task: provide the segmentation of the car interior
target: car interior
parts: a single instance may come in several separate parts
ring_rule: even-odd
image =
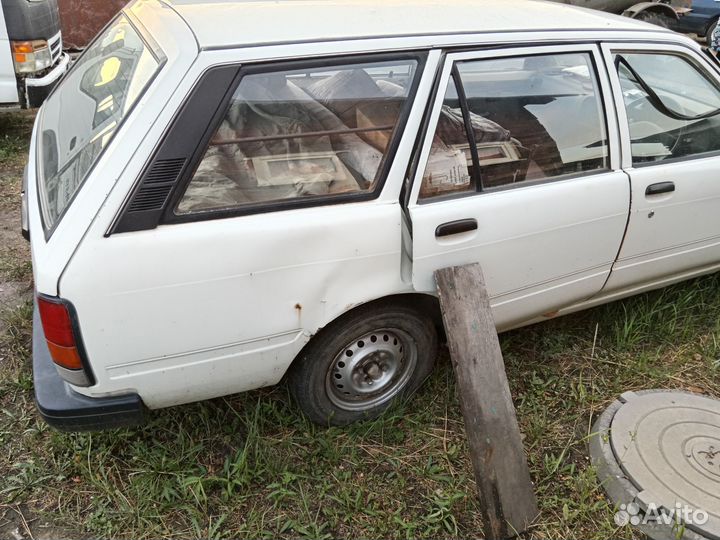
[[[622,89],[631,138],[633,162],[638,165],[694,155],[720,151],[720,93],[714,83],[705,78],[695,67],[680,56],[668,54],[622,54],[616,56],[616,63]],[[670,78],[656,75],[669,72],[678,73],[678,78]]]
[[[281,73],[251,75],[244,78],[227,113],[178,208],[179,213],[313,195],[318,196],[367,191],[372,189],[405,101],[412,78],[410,73],[398,77],[390,68],[377,75],[360,67],[339,70],[329,75]]]
[[[568,55],[569,59],[563,60],[553,56],[536,56],[464,63],[460,65],[459,73],[471,121],[478,154],[481,189],[486,190],[526,181],[540,180],[606,168],[607,144],[601,106],[587,65],[581,64],[578,55]],[[437,195],[476,190],[471,155],[465,151],[467,171],[464,181],[452,181],[447,178],[458,178],[458,173],[448,173],[447,163],[460,163],[449,158],[460,143],[448,136],[447,121],[443,119],[447,111],[461,111],[455,83],[452,78],[446,94],[443,109],[420,194],[421,198]],[[462,139],[468,147],[463,124],[458,121],[454,126],[455,139]]]
[[[332,195],[372,190],[409,91],[415,67],[406,64],[395,67],[345,67],[330,72],[304,71],[251,74],[243,78],[230,107],[177,209],[180,214],[298,197]],[[454,81],[449,85],[436,129],[433,144],[420,193],[420,198],[501,187],[529,180],[539,180],[603,169],[607,160],[607,140],[601,105],[586,54],[536,56],[461,63],[459,71],[466,99],[480,170],[476,176],[462,109]]]

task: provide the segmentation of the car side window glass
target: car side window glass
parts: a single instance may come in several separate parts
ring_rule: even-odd
[[[450,193],[475,192],[475,186],[471,153],[465,129],[463,115],[453,77],[449,82],[435,132],[420,191],[420,198],[427,198]]]
[[[205,154],[176,210],[177,215],[303,198],[372,192],[378,184],[380,171],[415,76],[417,60],[350,64],[342,66],[258,73],[244,76],[232,99],[228,112],[210,142]]]
[[[720,91],[716,83],[700,67],[681,55],[670,53],[633,53],[617,53],[614,58],[622,91],[630,135],[633,165],[638,165],[699,155],[720,150]]]
[[[448,194],[489,190],[537,181],[557,179],[570,175],[608,170],[608,140],[603,108],[593,63],[589,53],[567,53],[459,62],[446,92],[420,191],[420,199]]]

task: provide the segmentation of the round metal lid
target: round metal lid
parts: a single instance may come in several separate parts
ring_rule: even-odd
[[[623,503],[635,525],[649,521],[656,533],[661,529],[685,530],[703,538],[720,540],[720,402],[710,398],[687,393],[662,391],[627,392],[604,416],[605,427],[599,420],[598,430],[603,431],[609,443],[602,456],[605,461],[614,459],[617,467],[629,484],[626,488],[626,496],[620,497]],[[654,537],[664,537],[659,534],[649,534]],[[598,458],[596,450],[592,459]]]

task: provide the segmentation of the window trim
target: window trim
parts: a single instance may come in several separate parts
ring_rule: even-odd
[[[422,118],[417,133],[415,133],[413,148],[407,164],[399,196],[402,209],[408,219],[408,224],[412,230],[412,224],[408,210],[413,192],[414,181],[422,159],[423,142],[432,122],[433,108],[440,90],[440,84],[447,54],[445,51],[441,51],[432,79],[432,84],[427,101],[423,105]]]
[[[623,53],[616,53],[614,60],[615,69],[619,76],[620,65],[623,65],[626,71],[628,71],[642,91],[646,93],[651,104],[655,109],[664,109],[662,114],[678,121],[692,122],[711,118],[720,114],[720,106],[695,116],[688,116],[673,110],[668,107],[657,93],[643,77],[635,69]],[[717,92],[718,88],[711,79],[702,73],[700,66],[695,66],[698,74]],[[670,57],[675,56],[679,59],[684,60],[682,56],[678,55],[664,55]],[[651,56],[646,54],[637,54],[629,53],[638,56]],[[662,56],[660,55],[651,55],[654,56]],[[691,62],[687,62],[692,66]]]
[[[154,229],[160,224],[166,206],[175,189],[189,158],[198,152],[198,146],[182,132],[194,128],[202,130],[203,135],[199,138],[204,138],[209,125],[224,109],[223,104],[230,100],[232,94],[229,90],[238,76],[239,68],[237,64],[220,63],[208,67],[202,71],[181,103],[174,112],[172,118],[156,142],[155,147],[146,161],[140,173],[135,179],[111,225],[105,235],[106,237],[114,234]],[[155,165],[169,160],[183,160],[182,169],[175,178],[169,177],[163,180],[164,185],[170,184],[169,193],[160,206],[133,212],[132,205],[146,184],[146,179],[151,176]]]
[[[658,166],[691,160],[711,158],[715,155],[720,155],[720,150],[667,159],[661,161],[633,164],[631,141],[629,126],[620,80],[615,68],[614,57],[615,53],[660,54],[672,54],[683,57],[691,63],[702,70],[701,74],[710,78],[720,89],[720,70],[704,54],[685,44],[659,42],[646,43],[634,42],[620,40],[604,42],[600,45],[606,68],[609,74],[614,103],[619,126],[622,159],[621,167],[625,170]]]
[[[466,138],[469,144],[470,155],[473,166],[472,179],[475,185],[475,191],[480,192],[484,191],[481,171],[479,163],[479,155],[477,149],[477,142],[472,124],[471,112],[469,108],[462,77],[458,66],[461,62],[453,62],[450,78],[448,81],[448,87],[451,79],[455,89],[460,107],[464,125]]]
[[[302,59],[288,59],[276,62],[266,62],[255,64],[238,65],[239,74],[227,92],[227,99],[222,103],[218,113],[213,119],[195,152],[165,204],[159,224],[184,223],[220,219],[295,209],[373,200],[378,198],[383,189],[407,124],[427,60],[428,51],[401,52],[361,54]],[[176,210],[196,172],[209,145],[210,141],[230,109],[232,98],[245,76],[266,73],[318,68],[329,68],[348,65],[376,62],[389,62],[413,59],[417,62],[414,79],[410,86],[408,96],[392,133],[390,142],[377,173],[375,187],[370,191],[341,194],[322,195],[253,203],[240,206],[206,210],[185,214],[177,214]]]
[[[524,189],[554,182],[578,179],[620,170],[620,137],[615,104],[606,65],[598,43],[594,42],[575,42],[570,44],[537,45],[525,44],[505,47],[501,49],[496,47],[450,53],[446,56],[436,95],[417,167],[414,172],[413,186],[410,198],[410,206],[418,206],[460,198],[479,196],[486,193],[495,193],[517,189]],[[591,171],[564,174],[553,177],[488,188],[476,189],[464,192],[454,193],[421,199],[419,195],[423,177],[426,168],[446,89],[457,65],[463,62],[508,58],[573,53],[584,53],[588,55],[594,68],[599,101],[602,107],[601,114],[608,143],[607,167]]]
[[[533,180],[527,180],[520,183],[513,184],[511,183],[503,185],[483,188],[482,190],[477,190],[453,193],[444,194],[425,199],[419,199],[417,205],[422,206],[432,203],[478,196],[483,195],[495,194],[523,188],[528,188],[563,182],[578,180],[585,178],[599,175],[612,173],[613,169],[607,168],[577,173],[568,173],[548,178],[544,178]]]

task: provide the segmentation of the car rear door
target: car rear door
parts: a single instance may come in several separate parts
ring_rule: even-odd
[[[614,107],[599,50],[593,45],[567,45],[456,53],[447,56],[407,205],[412,227],[412,282],[418,291],[434,291],[433,271],[438,268],[475,262],[482,263],[497,326],[505,329],[586,299],[602,290],[620,246],[627,222],[630,195],[627,175],[620,168],[618,137]]]
[[[712,270],[720,264],[720,114],[720,78],[717,70],[700,54],[680,44],[604,44],[604,51],[611,74],[619,117],[625,169],[632,180],[632,207],[627,234],[607,287],[608,292],[648,283],[660,283]]]

